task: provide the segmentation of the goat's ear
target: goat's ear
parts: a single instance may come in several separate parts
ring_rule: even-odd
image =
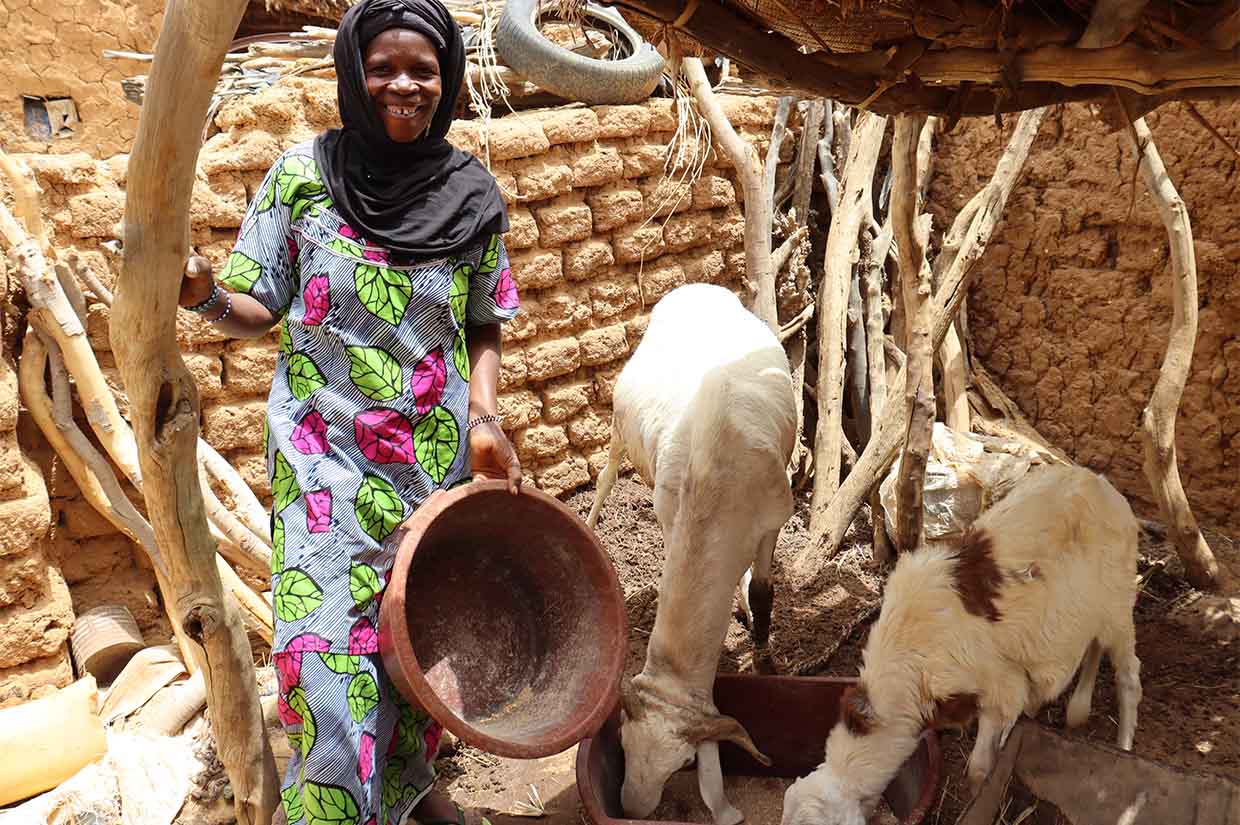
[[[620,698],[622,711],[630,721],[637,721],[642,717],[644,710],[641,700],[630,683],[626,682],[621,685],[621,693]]]
[[[964,728],[977,716],[978,708],[978,698],[976,694],[967,693],[965,694],[954,694],[944,698],[936,699],[934,707],[934,714],[929,723],[930,727],[937,730],[947,728]]]
[[[746,730],[735,718],[721,714],[706,716],[695,722],[691,723],[682,730],[682,736],[687,742],[695,747],[705,741],[730,741],[742,748],[754,759],[765,766],[771,766],[773,761],[759,750]]]
[[[860,682],[846,688],[841,697],[840,704],[840,715],[846,729],[855,736],[864,736],[869,734],[877,723],[877,716],[871,704],[865,684]]]

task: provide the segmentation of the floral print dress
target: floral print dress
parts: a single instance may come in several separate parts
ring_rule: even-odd
[[[519,302],[501,237],[485,237],[463,255],[395,267],[385,250],[370,243],[335,213],[307,142],[286,151],[271,169],[248,210],[235,247],[218,279],[232,290],[250,295],[282,319],[276,368],[268,402],[264,444],[272,490],[274,660],[280,684],[279,712],[294,750],[281,794],[289,825],[387,825],[401,822],[432,785],[440,727],[401,697],[386,676],[378,652],[378,610],[393,558],[382,542],[431,492],[469,479],[467,436],[469,362],[465,327],[503,322],[515,316]]]

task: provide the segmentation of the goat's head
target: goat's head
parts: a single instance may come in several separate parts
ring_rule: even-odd
[[[885,752],[891,747],[891,732],[882,725],[863,682],[846,689],[840,699],[840,718],[827,739],[825,761],[811,774],[794,782],[785,792],[782,825],[863,825],[877,802],[877,793],[886,783],[862,785],[856,782],[857,772],[869,778],[882,773]]]
[[[771,761],[758,751],[748,734],[738,721],[712,709],[683,707],[660,699],[638,686],[626,685],[622,694],[622,712],[621,741],[625,758],[625,775],[621,797],[625,816],[645,819],[658,806],[665,785],[672,775],[692,762],[699,745],[707,741],[733,741],[761,763],[769,765]]]
[[[822,765],[808,776],[798,779],[789,786],[785,793],[781,825],[865,825],[867,804],[860,798],[845,792],[841,784],[826,765]]]

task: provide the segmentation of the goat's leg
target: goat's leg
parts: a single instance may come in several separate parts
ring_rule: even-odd
[[[1107,652],[1115,671],[1116,686],[1119,708],[1119,720],[1117,738],[1117,746],[1125,751],[1132,749],[1137,724],[1138,706],[1142,697],[1142,688],[1140,678],[1140,662],[1135,653],[1135,630],[1130,620],[1118,634],[1119,638],[1109,645]]]
[[[593,530],[596,525],[599,512],[602,504],[610,492],[617,478],[619,468],[623,454],[623,446],[613,425],[607,464],[599,476],[591,509],[587,518],[587,525]]]
[[[1082,661],[1076,685],[1067,706],[1066,723],[1068,727],[1073,728],[1083,725],[1088,719],[1090,713],[1097,674],[1102,654],[1102,647],[1098,640],[1092,640],[1088,647]]]
[[[768,533],[761,539],[755,560],[747,576],[749,580],[743,591],[743,602],[746,607],[755,647],[765,649],[769,642],[770,624],[773,608],[774,588],[772,578],[772,568],[773,556],[779,531],[775,530]]]
[[[967,772],[967,780],[972,796],[976,795],[993,769],[998,753],[1015,723],[1017,716],[1007,720],[996,710],[988,708],[980,713],[975,744],[968,761]]]
[[[697,767],[699,790],[704,803],[710,811],[715,825],[737,825],[744,820],[744,815],[727,800],[723,786],[723,778],[718,749],[718,742],[711,740],[702,742],[697,748]]]

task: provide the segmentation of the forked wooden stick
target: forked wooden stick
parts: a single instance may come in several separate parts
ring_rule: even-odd
[[[1172,270],[1172,318],[1168,344],[1150,400],[1142,414],[1142,439],[1145,453],[1144,468],[1172,542],[1184,566],[1188,581],[1199,589],[1210,590],[1231,586],[1202,535],[1186,498],[1179,474],[1175,442],[1175,422],[1181,398],[1190,370],[1198,323],[1197,273],[1191,225],[1187,209],[1170,178],[1158,152],[1151,133],[1143,118],[1134,122],[1128,136],[1139,158],[1141,176],[1155,203],[1169,235]]]
[[[944,247],[935,263],[935,270],[941,272],[931,314],[932,346],[940,345],[967,291],[973,267],[984,251],[1019,175],[1046,110],[1034,109],[1023,113],[990,182],[963,209],[944,241]],[[838,552],[843,537],[855,514],[896,454],[904,434],[911,409],[905,398],[897,402],[890,393],[881,424],[817,524],[811,523],[811,536],[805,550],[793,563],[792,572],[799,580],[811,577],[816,568]],[[906,381],[907,362],[894,383],[902,387]]]
[[[125,212],[124,267],[117,285],[111,329],[113,351],[131,403],[134,431],[144,479],[147,509],[176,594],[175,604],[187,632],[204,644],[207,700],[219,754],[232,784],[238,825],[268,825],[279,800],[277,775],[257,693],[253,661],[240,614],[226,597],[205,512],[195,456],[199,411],[197,388],[178,351],[175,319],[179,286],[189,245],[189,209],[202,127],[222,61],[247,5],[246,0],[169,0],[158,39],[138,132],[130,159]]]

